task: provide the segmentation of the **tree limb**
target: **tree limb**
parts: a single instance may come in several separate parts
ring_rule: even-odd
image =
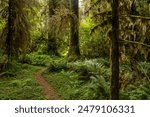
[[[147,17],[135,15],[121,15],[119,16],[128,17],[140,19],[150,20],[150,17]]]
[[[123,40],[119,40],[119,42],[124,43],[128,43],[140,45],[150,48],[150,45],[145,44],[140,42],[135,41]]]

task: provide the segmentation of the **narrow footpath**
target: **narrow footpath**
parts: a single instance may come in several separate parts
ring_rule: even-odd
[[[43,89],[43,93],[46,99],[51,100],[60,100],[61,99],[60,96],[58,96],[54,88],[46,81],[42,75],[42,74],[44,70],[43,69],[39,70],[35,75],[36,75],[37,82],[41,85]]]

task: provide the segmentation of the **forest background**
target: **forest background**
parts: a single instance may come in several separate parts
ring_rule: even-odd
[[[150,37],[150,1],[148,0],[1,0],[0,3],[0,99],[46,99],[43,94],[43,89],[37,82],[34,74],[41,70],[43,71],[42,74],[46,81],[55,88],[59,96],[63,99],[150,99]]]

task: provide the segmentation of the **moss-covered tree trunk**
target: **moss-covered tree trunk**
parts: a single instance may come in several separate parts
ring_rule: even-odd
[[[71,0],[71,4],[69,5],[71,5],[71,9],[74,14],[76,17],[77,18],[71,18],[70,24],[71,28],[70,37],[70,46],[69,50],[68,55],[69,58],[73,58],[74,59],[79,57],[80,56],[79,41],[79,1],[77,0]]]
[[[26,53],[28,51],[30,43],[30,35],[28,19],[27,20],[28,16],[27,12],[26,3],[22,1],[24,0],[9,0],[8,3],[8,18],[6,27],[3,29],[3,33],[2,37],[5,41],[6,40],[4,45],[6,45],[6,54],[8,55],[8,59],[10,60],[14,59],[18,59],[20,55],[22,55]]]
[[[55,55],[59,55],[58,54],[57,44],[55,36],[55,32],[50,29],[49,28],[48,35],[48,53]],[[53,0],[49,0],[49,25],[52,25],[50,24],[54,22],[50,22],[50,18],[55,14],[54,11],[56,7],[56,3],[55,2],[57,1]]]
[[[118,11],[119,13],[118,9],[119,5],[119,0],[113,0],[112,5],[112,35],[111,42],[112,40],[111,47],[111,79],[110,94],[110,98],[113,100],[118,100],[119,98],[119,41],[118,43],[119,39],[119,15]]]
[[[13,49],[14,51],[13,46],[13,39],[14,35],[13,37],[14,27],[13,29],[14,25],[15,16],[15,12],[14,9],[15,11],[14,7],[15,3],[14,0],[9,0],[8,3],[9,7],[8,5],[8,15],[9,13],[8,18],[8,22],[7,29],[8,31],[6,39],[6,52],[8,56],[8,60],[9,60],[13,57],[11,56],[15,56],[13,54]]]

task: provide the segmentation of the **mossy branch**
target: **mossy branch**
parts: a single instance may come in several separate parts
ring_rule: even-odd
[[[119,40],[119,42],[124,43],[128,43],[140,45],[150,48],[150,45],[145,44],[140,42],[135,41],[123,40]]]

